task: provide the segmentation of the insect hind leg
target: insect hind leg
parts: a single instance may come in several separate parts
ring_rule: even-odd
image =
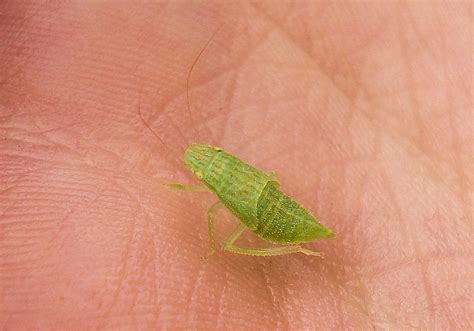
[[[223,244],[223,249],[234,253],[246,255],[257,256],[277,256],[296,253],[302,253],[306,255],[316,256],[323,257],[322,253],[312,251],[301,247],[296,245],[271,248],[255,248],[239,247],[234,245],[234,243],[242,234],[246,228],[242,223],[229,237]]]

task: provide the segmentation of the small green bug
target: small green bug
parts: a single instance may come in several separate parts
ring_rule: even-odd
[[[239,159],[219,148],[203,144],[192,144],[186,150],[184,156],[184,163],[204,185],[200,186],[194,186],[178,184],[165,184],[171,188],[189,191],[210,191],[215,193],[220,200],[208,209],[208,225],[209,243],[211,247],[211,254],[215,252],[213,221],[215,212],[220,208],[224,206],[232,212],[241,222],[239,226],[222,245],[222,249],[241,254],[256,256],[272,256],[296,253],[303,253],[307,255],[322,256],[322,254],[302,248],[298,244],[312,241],[316,239],[334,237],[334,233],[322,224],[304,208],[279,190],[279,182],[274,174],[267,174],[245,163]],[[273,248],[250,248],[238,247],[233,244],[247,228],[263,239],[275,243],[287,245]]]

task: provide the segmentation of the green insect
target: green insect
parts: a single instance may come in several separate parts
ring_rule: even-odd
[[[200,186],[193,186],[178,184],[165,184],[171,188],[189,191],[213,191],[220,200],[210,207],[208,211],[208,225],[209,243],[211,247],[211,254],[215,252],[214,229],[213,230],[214,215],[218,209],[224,206],[232,212],[241,222],[239,226],[222,245],[222,249],[240,254],[259,256],[272,256],[296,253],[303,253],[307,255],[321,256],[323,254],[302,248],[298,244],[312,241],[316,239],[334,237],[334,233],[322,224],[304,208],[279,190],[279,182],[274,174],[267,174],[245,163],[239,159],[219,148],[203,144],[193,144],[188,147],[184,155],[184,163],[204,185]],[[247,228],[262,238],[273,243],[283,244],[283,246],[272,248],[246,248],[233,245]]]

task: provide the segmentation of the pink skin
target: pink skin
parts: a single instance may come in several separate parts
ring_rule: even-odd
[[[252,3],[138,3],[87,1],[47,3],[13,1],[0,3],[0,274],[0,328],[4,330],[49,330],[193,328],[214,329],[414,328],[463,329],[473,328],[472,151],[472,14],[469,2],[436,2],[368,4],[346,2]],[[265,170],[277,172],[284,191],[294,197],[337,233],[336,238],[317,241],[304,247],[325,253],[325,260],[300,254],[273,258],[247,257],[219,251],[207,260],[201,258],[208,253],[206,212],[216,199],[212,194],[174,191],[161,187],[160,182],[199,183],[177,160],[191,141],[217,145]],[[216,222],[216,239],[221,243],[238,224],[225,210],[220,210]],[[191,112],[187,108],[185,87],[189,68],[209,37],[221,27],[197,63],[189,81]],[[240,244],[260,245],[259,239],[246,234]],[[138,116],[139,103],[144,120],[160,137],[155,137]]]

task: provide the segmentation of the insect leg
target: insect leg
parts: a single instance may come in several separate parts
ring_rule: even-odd
[[[223,250],[227,250],[236,253],[245,255],[258,256],[274,256],[290,254],[295,253],[302,253],[308,255],[323,257],[322,253],[314,252],[303,248],[299,246],[286,246],[271,248],[254,248],[238,247],[233,244],[242,234],[246,228],[242,223],[229,237],[223,244]]]
[[[218,209],[219,209],[225,205],[220,201],[218,201],[209,208],[208,213],[208,233],[209,243],[211,250],[210,254],[208,255],[211,255],[215,253],[215,249],[214,230],[214,224],[213,222],[214,216]]]
[[[172,189],[182,190],[190,192],[204,192],[209,191],[207,187],[203,185],[196,186],[194,185],[187,185],[176,183],[163,183],[162,185]]]

